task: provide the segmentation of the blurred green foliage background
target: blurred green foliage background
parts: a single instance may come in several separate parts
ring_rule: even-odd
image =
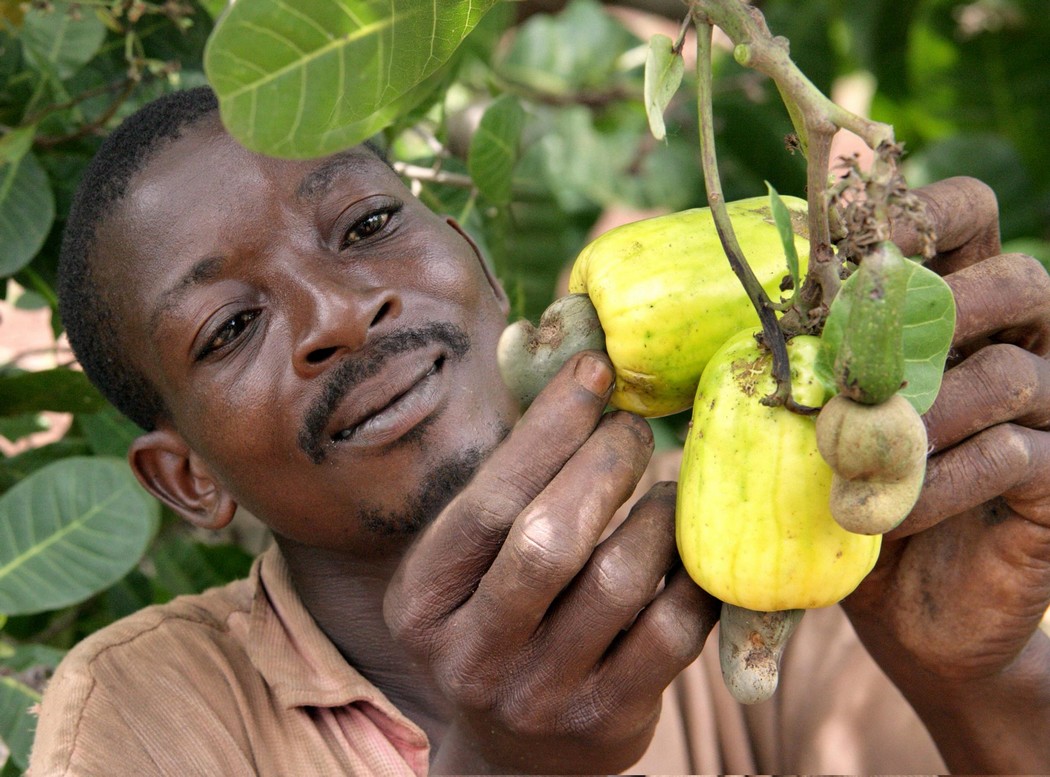
[[[555,294],[557,279],[604,216],[678,210],[706,204],[698,165],[695,90],[690,73],[666,113],[668,138],[658,142],[650,135],[641,97],[647,35],[677,33],[682,3],[636,0],[629,7],[575,0],[551,3],[505,2],[491,10],[411,113],[381,132],[395,163],[428,205],[460,219],[484,249],[512,297],[516,314],[535,318]],[[53,369],[30,371],[17,351],[0,368],[0,436],[6,444],[0,464],[0,758],[0,777],[22,773],[32,735],[31,705],[63,651],[98,628],[136,609],[244,575],[260,540],[248,523],[223,536],[196,534],[144,496],[122,459],[137,429],[117,415],[73,367],[72,356],[58,344],[50,354]],[[975,175],[992,186],[1000,199],[1003,238],[1008,250],[1030,252],[1050,267],[1050,162],[1041,133],[1050,123],[1050,19],[1044,0],[764,0],[757,2],[773,31],[790,39],[794,61],[826,94],[843,96],[895,128],[906,149],[906,171],[912,186],[952,175]],[[0,5],[0,268],[6,307],[48,311],[53,335],[62,333],[53,288],[62,225],[80,172],[107,131],[135,108],[166,91],[204,84],[203,50],[224,2],[101,0],[90,2],[1,0]],[[764,195],[767,180],[783,193],[804,195],[805,161],[784,148],[791,124],[771,83],[736,64],[725,50],[715,63],[716,140],[727,198]],[[95,555],[87,538],[96,532],[128,540]],[[23,442],[56,422],[46,412],[67,414],[43,445]],[[514,138],[513,155],[493,155],[486,142]],[[0,322],[0,343],[18,340],[6,319]],[[660,428],[665,445],[674,442],[674,420]]]

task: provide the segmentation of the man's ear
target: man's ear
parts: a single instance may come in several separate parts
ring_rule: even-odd
[[[167,426],[159,426],[156,430],[143,434],[131,444],[128,455],[130,466],[142,485],[159,500],[194,525],[205,529],[216,530],[224,528],[233,519],[237,505],[230,495],[217,483],[205,464],[176,431]]]
[[[499,303],[504,315],[509,314],[509,300],[502,286],[494,275],[473,238],[464,230],[454,218],[446,216],[445,221],[471,246]]]

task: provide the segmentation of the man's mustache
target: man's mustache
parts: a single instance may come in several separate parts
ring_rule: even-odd
[[[324,389],[305,414],[303,426],[298,437],[298,445],[316,464],[324,460],[327,442],[324,438],[324,432],[336,410],[346,396],[365,380],[379,373],[389,358],[437,343],[444,344],[452,358],[461,358],[470,349],[470,339],[462,329],[448,322],[435,322],[419,327],[402,329],[372,341],[360,354],[347,359],[335,367],[327,377]]]

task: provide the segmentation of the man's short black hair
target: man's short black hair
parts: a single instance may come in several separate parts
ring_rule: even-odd
[[[158,150],[180,135],[181,131],[218,109],[217,99],[209,87],[199,87],[168,94],[148,104],[125,120],[104,141],[83,175],[72,203],[64,233],[59,263],[58,282],[59,311],[73,350],[88,377],[112,404],[143,429],[152,430],[166,411],[162,398],[151,382],[123,356],[121,322],[116,321],[112,304],[114,290],[101,287],[92,269],[91,258],[98,228],[116,203],[126,196],[131,179],[144,168]]]

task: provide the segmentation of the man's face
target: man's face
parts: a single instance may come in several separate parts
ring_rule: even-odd
[[[128,357],[156,384],[171,411],[171,424],[207,464],[223,488],[276,532],[305,544],[356,552],[399,547],[452,496],[514,421],[516,410],[499,377],[494,349],[506,317],[505,298],[464,236],[413,198],[394,172],[365,148],[311,162],[272,160],[244,151],[209,117],[157,154],[100,231],[95,256],[114,257],[101,277],[125,319]]]

